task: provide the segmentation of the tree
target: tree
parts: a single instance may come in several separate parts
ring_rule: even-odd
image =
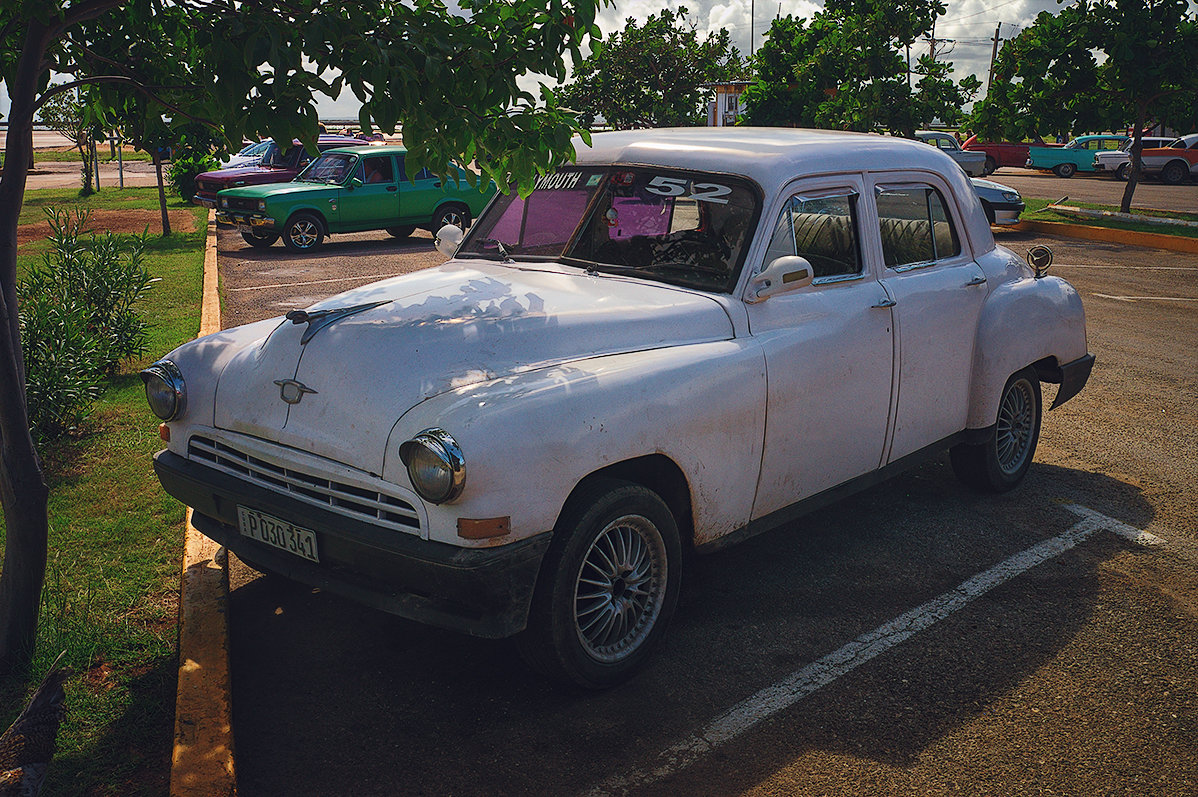
[[[667,9],[649,17],[642,27],[630,16],[623,30],[613,33],[607,41],[595,44],[592,54],[575,70],[575,79],[561,90],[562,104],[581,112],[581,122],[589,128],[600,115],[608,125],[617,129],[699,125],[705,122],[707,103],[714,95],[704,84],[743,79],[748,70],[738,50],[731,45],[729,32],[724,29],[700,39],[694,24],[687,21],[688,10],[682,6],[676,12]]]
[[[1198,17],[1186,0],[1082,0],[1054,15],[1044,11],[1017,37],[1005,43],[995,62],[995,79],[987,97],[976,106],[970,126],[982,136],[1021,139],[1046,132],[1064,135],[1073,131],[1114,130],[1130,126],[1133,132],[1129,177],[1121,203],[1121,210],[1128,213],[1140,173],[1141,134],[1151,121],[1186,130],[1198,123]]]
[[[62,92],[52,96],[41,108],[39,115],[42,122],[52,130],[71,140],[81,156],[82,162],[81,171],[82,193],[86,195],[93,193],[92,180],[94,162],[91,157],[92,125],[87,115],[86,105],[72,92]]]
[[[825,9],[808,20],[789,16],[776,19],[755,58],[756,80],[744,93],[745,121],[751,124],[845,129],[863,131],[881,130],[913,137],[916,129],[937,118],[952,125],[963,117],[961,110],[981,85],[972,74],[955,84],[950,77],[951,66],[924,55],[909,70],[903,53],[945,12],[941,0],[829,0]]]
[[[47,551],[47,492],[41,464],[29,432],[16,298],[16,233],[31,152],[34,114],[55,96],[85,85],[94,117],[130,112],[146,131],[199,120],[223,130],[228,142],[259,134],[314,143],[318,128],[314,95],[337,96],[347,88],[362,102],[361,125],[393,133],[400,124],[409,149],[408,168],[447,171],[447,163],[475,161],[506,190],[513,183],[528,192],[536,176],[571,157],[570,139],[579,127],[546,87],[537,99],[516,84],[523,74],[539,74],[560,82],[567,76],[567,59],[581,61],[580,48],[595,35],[596,0],[464,0],[452,10],[440,0],[380,0],[329,4],[317,0],[6,0],[0,7],[0,75],[11,99],[4,174],[0,184],[0,494],[6,527],[5,556],[0,578],[0,675],[25,670],[32,652]],[[51,88],[51,73],[70,78]]]

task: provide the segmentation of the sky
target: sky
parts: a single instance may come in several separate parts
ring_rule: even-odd
[[[660,0],[618,0],[615,4],[601,10],[597,22],[605,36],[624,27],[626,18],[631,17],[641,22],[664,9],[688,8],[688,18],[696,27],[700,36],[726,28],[734,45],[744,54],[761,45],[773,17],[790,15],[808,18],[822,8],[823,4],[804,0]],[[1001,22],[1000,36],[1003,40],[1014,37],[1043,10],[1055,11],[1061,7],[1055,0],[945,0],[947,13],[938,19],[935,31],[936,38],[949,40],[937,47],[938,59],[952,61],[956,80],[975,73],[985,86],[995,30]],[[317,105],[322,119],[351,119],[357,116],[358,104],[347,91],[338,101],[324,99]],[[536,79],[521,81],[526,89],[535,89]],[[928,45],[924,43],[922,52],[926,54]]]

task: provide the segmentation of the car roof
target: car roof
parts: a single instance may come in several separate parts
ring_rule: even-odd
[[[326,153],[330,152],[351,153],[359,155],[374,155],[399,154],[406,154],[407,150],[405,146],[399,145],[371,145],[359,141],[351,146],[338,147],[332,150],[327,150]]]

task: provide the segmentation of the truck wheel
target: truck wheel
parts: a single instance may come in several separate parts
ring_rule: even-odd
[[[451,224],[458,227],[464,231],[468,228],[470,221],[469,211],[465,207],[458,205],[446,205],[436,212],[431,229],[434,234],[447,224]]]
[[[681,549],[676,522],[668,507],[657,494],[635,483],[603,479],[570,502],[554,530],[554,538],[544,560],[530,609],[527,629],[516,639],[524,659],[536,670],[555,680],[589,689],[602,689],[624,681],[645,663],[654,645],[662,638],[677,603],[681,577]]]
[[[1071,163],[1062,163],[1053,167],[1053,171],[1058,177],[1065,178],[1071,178],[1076,173],[1077,169],[1076,165]]]
[[[988,155],[986,158],[983,169],[983,175],[988,176],[994,173],[997,168],[997,164],[993,157]]]
[[[1171,161],[1165,165],[1161,172],[1161,179],[1165,184],[1176,185],[1182,183],[1188,175],[1188,171],[1187,164],[1181,161]]]
[[[255,248],[269,248],[278,240],[279,236],[277,233],[242,232],[241,235],[246,243]]]
[[[300,213],[290,218],[284,228],[283,235],[284,244],[289,250],[297,252],[306,252],[314,250],[319,247],[322,242],[324,235],[322,223],[317,216],[307,213]]]
[[[996,422],[987,440],[979,444],[960,444],[950,449],[950,459],[955,475],[966,485],[981,492],[1002,493],[1014,488],[1021,482],[1031,465],[1039,435],[1042,409],[1039,380],[1035,370],[1029,367],[1018,372],[1008,379],[1001,395]]]
[[[393,237],[401,239],[409,237],[415,230],[415,225],[399,225],[386,228],[386,231]]]

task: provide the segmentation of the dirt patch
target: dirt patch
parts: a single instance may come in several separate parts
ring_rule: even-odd
[[[148,227],[151,233],[161,232],[161,211],[144,209],[106,210],[93,210],[83,232],[140,233]],[[23,224],[18,227],[18,246],[49,237],[51,230],[48,220],[42,220],[31,224]],[[169,210],[168,215],[172,232],[189,233],[196,231],[195,215],[190,210]]]

